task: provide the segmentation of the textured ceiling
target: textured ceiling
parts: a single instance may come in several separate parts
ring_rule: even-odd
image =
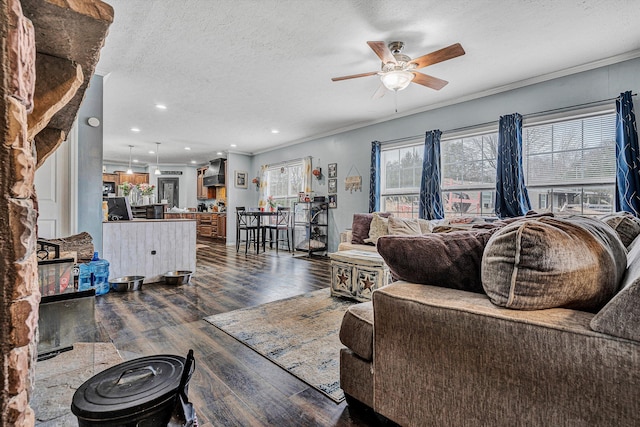
[[[104,161],[129,161],[129,145],[133,145],[132,155],[142,163],[155,163],[155,155],[147,153],[160,142],[160,164],[204,163],[226,150],[252,153],[380,121],[466,99],[552,73],[593,63],[602,64],[640,56],[640,10],[637,0],[448,0],[214,0],[106,0],[116,11],[96,72],[104,76]],[[405,41],[404,53],[414,58],[457,42],[466,49],[466,55],[421,70],[451,83],[439,92],[414,84],[397,94],[398,114],[393,93],[376,100],[371,97],[380,84],[377,75],[333,83],[331,77],[379,70],[380,62],[365,41]],[[162,112],[153,106],[159,102],[169,107]],[[130,132],[131,127],[141,128],[141,133]]]

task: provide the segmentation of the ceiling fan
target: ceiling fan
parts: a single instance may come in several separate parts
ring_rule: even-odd
[[[392,41],[387,45],[382,41],[370,41],[366,42],[382,61],[381,71],[377,71],[332,78],[332,82],[375,75],[379,75],[382,85],[374,95],[374,98],[384,95],[384,88],[394,91],[404,90],[412,82],[437,90],[442,89],[449,82],[417,71],[421,68],[448,60],[466,54],[461,45],[457,43],[414,59],[402,53],[404,42],[400,41]]]

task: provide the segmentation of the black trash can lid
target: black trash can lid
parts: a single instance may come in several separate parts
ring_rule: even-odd
[[[110,419],[123,417],[142,412],[159,404],[177,393],[186,358],[173,355],[155,355],[131,360],[117,365],[97,374],[82,384],[74,394],[71,407],[72,411],[76,416],[89,419]]]

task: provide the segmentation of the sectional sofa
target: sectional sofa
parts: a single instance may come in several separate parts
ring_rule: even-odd
[[[364,406],[403,426],[636,426],[640,419],[640,236],[640,221],[626,214],[615,214],[601,221],[580,218],[566,219],[547,217],[522,218],[496,223],[494,228],[423,236],[388,236],[378,239],[377,248],[398,281],[374,292],[372,301],[351,306],[345,315],[341,326],[340,382],[351,406]]]

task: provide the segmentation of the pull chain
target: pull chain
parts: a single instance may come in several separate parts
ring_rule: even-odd
[[[398,111],[398,99],[397,95],[398,91],[396,90],[394,90],[395,109],[396,114]]]

